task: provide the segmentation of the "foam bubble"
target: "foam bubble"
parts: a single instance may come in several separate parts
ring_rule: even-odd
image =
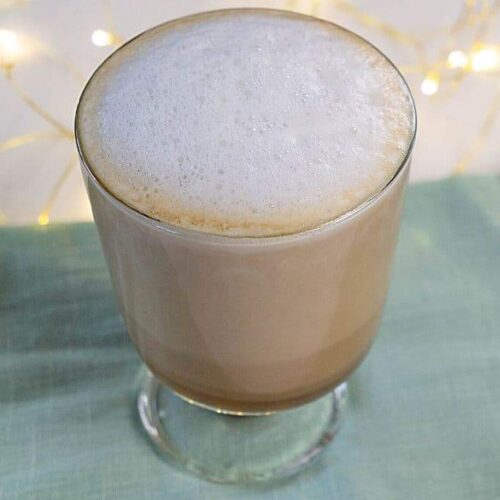
[[[78,116],[79,138],[83,153],[96,176],[117,197],[147,215],[177,225],[215,233],[248,236],[283,234],[314,227],[355,207],[380,190],[394,174],[406,154],[414,129],[413,107],[406,85],[391,64],[368,43],[333,25],[297,15],[257,11],[232,11],[222,14],[205,14],[150,30],[118,51],[96,72],[83,95]]]

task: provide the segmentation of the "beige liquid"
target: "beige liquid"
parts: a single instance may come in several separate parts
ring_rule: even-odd
[[[408,159],[385,189],[383,183],[378,188],[379,194],[369,201],[359,200],[353,211],[337,220],[310,230],[274,237],[232,237],[192,231],[155,221],[129,207],[109,193],[113,185],[104,187],[87,166],[88,157],[83,147],[83,171],[96,223],[113,282],[130,335],[144,362],[161,381],[182,395],[197,402],[224,410],[239,412],[262,412],[289,408],[314,399],[346,379],[367,353],[375,336],[385,300],[409,167]],[[80,149],[82,145],[82,132],[77,130]],[[77,117],[77,126],[85,117]]]
[[[114,284],[130,335],[144,361],[160,380],[184,396],[199,402],[222,409],[243,412],[268,411],[286,408],[311,400],[345,380],[366,355],[376,333],[387,291],[390,267],[395,246],[408,170],[407,166],[380,197],[358,212],[342,221],[309,232],[282,238],[247,241],[171,233],[144,221],[128,209],[113,202],[90,178],[87,183],[95,219]]]

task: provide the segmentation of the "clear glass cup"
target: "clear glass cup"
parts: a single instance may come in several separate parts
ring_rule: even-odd
[[[79,126],[80,106],[76,115],[75,128],[82,169],[96,224],[118,301],[130,335],[145,365],[139,377],[137,407],[143,428],[157,449],[173,462],[208,479],[221,482],[242,482],[266,480],[293,474],[317,457],[336,434],[347,378],[365,357],[375,337],[387,292],[391,264],[396,244],[415,131],[405,158],[392,179],[378,193],[349,212],[314,229],[288,235],[268,237],[232,237],[193,231],[155,220],[135,210],[109,192],[98,179],[87,161]],[[197,15],[230,15],[230,10]],[[272,15],[299,15],[277,11],[265,11]]]

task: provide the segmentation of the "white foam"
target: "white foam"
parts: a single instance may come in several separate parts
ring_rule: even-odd
[[[392,65],[370,45],[338,27],[301,16],[257,11],[232,11],[222,15],[206,14],[172,25],[165,25],[144,34],[113,55],[95,74],[82,98],[78,121],[79,137],[84,155],[97,177],[117,197],[149,216],[181,226],[217,233],[250,236],[288,233],[314,227],[351,209],[375,194],[389,181],[407,153],[414,126],[413,106],[404,82]]]

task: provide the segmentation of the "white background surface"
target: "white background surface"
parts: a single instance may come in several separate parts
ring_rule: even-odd
[[[149,27],[167,20],[199,11],[228,7],[259,6],[285,9],[291,3],[279,0],[256,1],[134,0],[109,1],[85,0],[36,0],[21,2],[21,7],[13,0],[0,0],[0,29],[10,29],[37,42],[77,68],[86,79],[102,59],[111,53],[114,48],[93,46],[90,37],[95,29],[112,30],[125,40]],[[469,74],[455,91],[446,88],[430,98],[421,94],[422,73],[407,72],[406,76],[416,98],[419,121],[419,133],[414,158],[412,176],[413,181],[443,177],[451,174],[457,163],[474,141],[486,113],[491,106],[499,81],[499,74]],[[76,151],[71,140],[49,139],[0,153],[0,207],[4,223],[15,224],[35,222],[58,178]],[[459,0],[365,0],[352,3],[424,41],[426,53],[431,57],[447,40],[445,33],[430,37],[431,33],[452,23],[459,14],[462,4]],[[74,109],[84,81],[76,78],[42,54],[35,51],[16,66],[15,75],[22,88],[68,127],[72,128]],[[336,7],[334,1],[293,1],[293,9],[309,13],[317,5],[317,15],[337,22],[363,35],[384,51],[396,64],[405,67],[416,63],[414,50],[376,29],[362,24]],[[5,78],[0,77],[0,143],[16,135],[51,129],[21,101]],[[86,220],[92,218],[79,170],[75,165],[55,201],[50,214],[50,221]],[[467,170],[467,174],[500,172],[500,122],[497,118],[484,143]],[[500,41],[500,16],[493,15],[482,38],[485,42],[496,43]],[[471,39],[466,30],[451,48],[466,48]]]

